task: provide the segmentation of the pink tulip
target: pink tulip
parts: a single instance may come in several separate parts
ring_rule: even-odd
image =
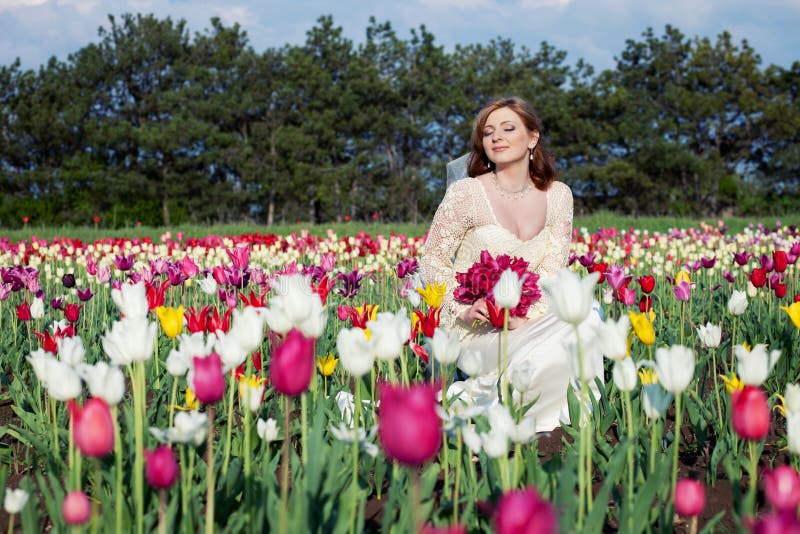
[[[315,364],[314,353],[314,339],[305,337],[298,329],[292,328],[280,344],[273,352],[270,367],[270,381],[277,392],[289,396],[296,396],[306,391],[313,376]]]
[[[73,420],[73,435],[75,443],[83,455],[87,457],[104,457],[112,452],[114,445],[114,425],[110,410],[106,402],[102,398],[92,397],[81,407],[74,401],[69,401],[68,408]]]
[[[152,451],[148,450],[144,450],[144,454],[146,462],[146,468],[145,473],[149,484],[155,488],[162,489],[171,487],[175,481],[179,472],[179,467],[173,451],[169,446],[162,444]]]
[[[677,300],[684,302],[689,300],[691,296],[691,285],[684,281],[674,286],[673,289],[674,294]]]
[[[387,383],[380,383],[379,388],[378,436],[382,446],[387,456],[409,466],[421,465],[432,459],[439,451],[441,444],[441,421],[436,412],[436,387],[426,384],[414,385],[410,387],[395,386]]]
[[[703,511],[706,502],[704,486],[701,482],[692,479],[684,478],[677,482],[675,489],[675,510],[679,515],[687,517],[693,517],[698,515]]]
[[[794,514],[785,512],[778,512],[758,517],[758,520],[746,520],[749,531],[753,534],[800,534],[800,523]]]
[[[62,504],[62,514],[65,521],[68,525],[75,526],[84,524],[89,520],[91,513],[91,504],[87,495],[83,492],[79,490],[75,490],[70,492],[66,495]]]
[[[192,387],[198,400],[204,404],[214,404],[223,398],[225,387],[225,380],[222,369],[221,359],[218,353],[212,353],[205,357],[193,357],[194,369]]]
[[[436,527],[426,524],[421,527],[418,534],[466,534],[467,532],[466,527],[458,524],[450,526],[444,527]]]
[[[760,388],[748,384],[743,390],[734,392],[731,396],[731,415],[732,425],[736,433],[742,438],[757,441],[764,439],[769,431],[770,423],[770,411],[766,396]]]
[[[627,285],[632,278],[632,275],[626,276],[624,267],[616,264],[613,264],[605,274],[607,280],[609,284],[614,290],[618,290],[623,287],[627,287]]]
[[[500,534],[534,533],[541,534],[558,533],[558,523],[556,511],[552,504],[540,496],[534,487],[530,487],[523,490],[510,490],[502,496],[495,511],[494,518],[495,533]]]
[[[797,509],[800,504],[800,476],[794,468],[788,465],[783,465],[774,469],[766,471],[763,477],[766,498],[775,509],[779,511],[793,511]]]

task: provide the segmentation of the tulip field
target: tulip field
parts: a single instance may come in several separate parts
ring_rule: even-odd
[[[529,387],[521,373],[501,374],[499,401],[466,403],[447,386],[470,371],[469,357],[439,319],[445,287],[423,284],[418,267],[425,237],[392,233],[314,236],[308,233],[146,238],[0,240],[0,488],[3,498],[0,526],[10,532],[343,532],[450,533],[501,532],[800,532],[800,230],[793,225],[752,226],[731,234],[722,223],[660,232],[607,228],[575,230],[569,266],[554,279],[538,281],[555,314],[576,326],[596,299],[604,319],[591,338],[580,339],[571,350],[577,371],[568,397],[571,422],[542,434],[519,400]],[[591,384],[580,345],[597,342],[604,352],[604,380]]]

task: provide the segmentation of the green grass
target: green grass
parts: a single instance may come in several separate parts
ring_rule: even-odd
[[[372,234],[378,233],[387,235],[391,232],[413,236],[423,236],[430,223],[365,223],[351,222],[310,225],[302,224],[261,225],[240,223],[235,224],[201,225],[181,224],[169,228],[143,226],[111,229],[100,227],[58,227],[30,226],[13,229],[0,229],[0,237],[7,237],[13,242],[29,239],[33,236],[49,240],[58,237],[77,238],[88,242],[111,237],[141,238],[146,237],[157,239],[167,230],[171,231],[174,237],[177,232],[183,232],[185,237],[201,237],[212,234],[221,235],[235,235],[251,233],[286,235],[306,229],[314,236],[324,236],[330,228],[339,236],[353,235],[362,230]],[[619,215],[609,212],[599,212],[588,215],[577,215],[573,223],[576,228],[587,227],[591,232],[600,227],[624,229],[633,228],[644,230],[664,232],[672,228],[698,227],[701,220],[715,226],[717,218],[696,219],[685,217],[638,217]],[[729,233],[737,233],[749,225],[761,223],[766,227],[774,227],[776,219],[765,217],[753,219],[741,217],[722,218],[729,228]],[[800,224],[800,220],[793,218],[780,218],[782,224]]]

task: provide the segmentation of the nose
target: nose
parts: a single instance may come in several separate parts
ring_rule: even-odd
[[[493,131],[492,136],[492,141],[495,142],[499,141],[501,138],[502,137],[501,134],[500,130],[497,129]]]

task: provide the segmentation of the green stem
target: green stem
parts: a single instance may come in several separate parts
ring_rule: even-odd
[[[214,439],[214,420],[216,411],[214,406],[207,406],[208,425],[206,454],[207,472],[206,481],[207,479],[206,504],[205,529],[205,534],[212,534],[214,530],[215,489],[215,476]]]
[[[251,477],[251,413],[249,409],[250,403],[248,398],[245,403],[247,407],[244,411],[244,444],[242,453],[244,464],[245,488],[244,487],[246,512],[245,515],[246,531],[250,532],[250,525],[252,516],[251,503],[252,497],[251,486],[252,482]],[[246,395],[248,396],[252,393],[248,387]]]
[[[748,468],[748,491],[746,501],[746,508],[745,512],[754,518],[756,514],[756,501],[757,479],[757,470],[758,460],[757,449],[758,445],[756,441],[752,440],[748,440],[749,452],[750,460]]]
[[[627,452],[628,468],[628,496],[629,506],[632,510],[634,495],[634,478],[635,472],[634,453],[635,437],[630,392],[626,391],[623,394],[624,403],[627,419],[627,430],[629,443]],[[633,516],[631,513],[628,518],[632,522]],[[629,526],[633,530],[632,523]]]
[[[289,429],[289,417],[291,406],[291,397],[284,396],[284,440],[282,449],[281,468],[281,505],[279,523],[279,534],[288,534],[288,495],[289,473],[289,444],[290,440]]]
[[[227,403],[227,413],[226,436],[223,465],[221,474],[222,478],[226,478],[228,470],[230,457],[232,436],[233,413],[234,397],[234,393],[237,388],[235,382],[235,378],[233,374],[229,374],[231,383],[229,387]]]
[[[676,412],[675,423],[675,427],[673,435],[673,466],[671,478],[671,498],[674,504],[674,496],[677,479],[678,461],[681,430],[682,418],[682,402],[681,404],[682,393],[676,393],[675,398]]]
[[[144,530],[144,500],[143,479],[144,475],[143,438],[144,417],[145,413],[144,367],[142,362],[134,362],[132,375],[137,376],[133,385],[134,392],[135,446],[134,469],[134,480],[136,507],[136,530],[138,534],[143,534]]]
[[[8,534],[13,534],[14,530],[15,514],[13,514],[13,513],[9,515]]]
[[[452,499],[453,505],[453,525],[457,525],[459,517],[459,489],[461,466],[463,460],[462,457],[462,438],[460,428],[456,427],[456,466],[455,479],[453,489],[453,495]]]
[[[722,430],[723,424],[721,402],[719,393],[718,380],[718,374],[716,358],[716,349],[710,349],[712,354],[712,371],[714,382],[714,387],[716,404],[716,408],[718,420],[718,429]]]
[[[53,450],[55,459],[60,457],[60,448],[58,434],[57,412],[57,408],[56,401],[53,397],[49,397],[50,403],[52,419],[53,441]]]
[[[174,375],[173,380],[172,391],[171,391],[169,411],[169,427],[173,427],[174,413],[175,408],[177,401],[178,377]]]
[[[167,490],[163,488],[159,490],[158,522],[158,534],[166,534],[167,532],[166,518],[167,504]]]
[[[308,410],[307,405],[307,393],[305,392],[300,395],[301,405],[301,463],[305,466],[308,461],[308,449],[307,445],[308,425],[308,418],[307,414]]]
[[[356,383],[355,392],[355,400],[353,408],[353,427],[352,462],[351,508],[352,514],[350,525],[350,532],[354,534],[357,530],[358,506],[357,498],[358,488],[358,467],[359,449],[358,436],[359,420],[361,401],[360,384]]]
[[[123,473],[123,465],[122,450],[121,435],[118,418],[118,406],[112,407],[112,414],[114,425],[115,442],[114,446],[116,477],[115,506],[115,532],[119,534],[123,533],[122,532],[123,489],[122,491]]]

